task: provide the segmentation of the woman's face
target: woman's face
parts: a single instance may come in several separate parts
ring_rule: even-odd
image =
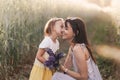
[[[63,23],[63,21],[58,21],[55,23],[54,30],[57,36],[62,36]]]
[[[65,26],[64,25],[62,38],[66,40],[72,40],[73,39],[75,34],[74,33],[72,28],[69,22],[67,22],[67,26]]]

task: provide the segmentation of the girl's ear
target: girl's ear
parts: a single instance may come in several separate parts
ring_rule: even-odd
[[[51,32],[55,31],[55,25],[53,25],[51,29]]]

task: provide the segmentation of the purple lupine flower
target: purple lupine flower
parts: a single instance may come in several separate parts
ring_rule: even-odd
[[[49,69],[53,69],[55,67],[53,66],[55,62],[55,57],[53,56],[49,56],[48,60],[47,61],[46,60],[44,64],[45,66],[51,68]]]
[[[60,63],[59,65],[59,60],[65,56],[64,53],[61,52],[55,55],[56,60],[54,64],[54,67],[57,67],[55,68],[59,67]]]
[[[59,64],[60,66],[58,59],[56,62],[55,60],[54,66],[55,68],[59,67]]]
[[[54,51],[53,53],[52,49],[48,48],[46,50],[50,57],[51,56],[55,56]]]
[[[65,56],[64,53],[61,52],[55,55],[57,60],[59,60],[63,57]]]
[[[47,61],[45,61],[44,65],[47,67],[51,69],[57,69],[59,66],[60,65],[59,62],[60,59],[65,56],[64,53],[62,53],[54,54],[52,50],[48,48],[46,50],[49,55],[49,57]]]
[[[50,65],[49,68],[50,69],[55,69],[54,65]]]
[[[56,60],[54,56],[49,56],[48,60],[53,62],[57,61]]]
[[[49,61],[45,61],[44,64],[45,66],[49,67],[51,64],[52,63],[48,60]]]

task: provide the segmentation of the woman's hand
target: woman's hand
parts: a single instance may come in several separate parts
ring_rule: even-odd
[[[60,70],[64,72],[65,71],[65,67],[62,65],[60,65]]]
[[[62,64],[60,67],[60,68],[62,72],[67,73],[68,71],[67,67],[66,69]]]

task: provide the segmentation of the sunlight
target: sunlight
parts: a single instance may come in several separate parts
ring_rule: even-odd
[[[94,48],[96,48],[96,52],[100,55],[110,59],[115,59],[115,60],[120,62],[120,56],[119,52],[120,54],[120,49],[114,46],[104,45],[99,45]]]
[[[114,17],[116,23],[117,31],[118,35],[120,35],[120,4],[119,6],[120,0],[112,0],[112,2],[111,6],[114,11],[111,12]]]
[[[100,8],[97,4],[89,2],[86,0],[70,0],[71,2],[71,4],[75,4],[79,5],[79,6],[84,8],[85,9],[100,10],[101,10],[101,6]]]
[[[104,80],[118,80],[120,79],[118,75],[116,74],[120,74],[120,70],[118,73],[117,67],[114,71],[112,68],[114,69],[114,65],[111,63],[115,63],[118,65],[120,65],[115,62],[120,60],[120,43],[119,41],[120,39],[116,33],[116,27],[118,31],[118,34],[120,34],[120,0],[0,0],[0,51],[0,80],[9,80],[7,79],[16,80],[28,80],[31,69],[32,68],[34,59],[35,59],[36,51],[39,47],[39,45],[42,40],[44,36],[44,30],[43,30],[46,23],[50,18],[55,17],[59,17],[65,19],[68,17],[78,17],[82,18],[85,22],[86,27],[87,29],[88,39],[92,44],[92,45],[96,51],[93,51],[95,54],[96,59],[98,63],[100,62],[99,66],[101,67],[101,71],[103,71],[103,77],[107,79]],[[63,52],[67,53],[69,46],[64,40],[60,39],[60,49],[58,52],[62,51]],[[117,60],[115,61],[110,62],[111,60],[109,59],[113,59]],[[101,58],[102,56],[107,58],[103,59]],[[104,75],[108,75],[109,76],[106,78]],[[116,25],[112,23],[112,21],[117,24]],[[109,68],[109,65],[112,65],[112,67]],[[112,71],[109,74],[108,73],[108,71]],[[101,56],[97,55],[100,54]],[[61,62],[59,63],[62,63],[62,59]],[[97,51],[98,54],[96,54]],[[110,46],[113,45],[115,46]],[[105,60],[107,59],[108,61]]]
[[[113,22],[115,22],[117,30],[117,34],[120,35],[120,13],[119,15],[120,11],[120,4],[119,6],[120,0],[111,0],[110,5],[102,7],[100,7],[102,11],[111,15],[113,19]],[[106,2],[102,0],[102,4],[106,4]]]
[[[120,35],[120,13],[119,15],[120,11],[120,4],[119,6],[120,0],[103,0],[105,1],[101,0],[70,0],[72,4],[77,4],[78,5],[86,10],[90,10],[94,12],[94,11],[98,12],[96,11],[102,11],[106,13],[111,15],[113,19],[113,22],[115,22],[117,30],[117,34]],[[90,14],[90,13],[89,11],[88,15],[92,15],[93,14],[94,16],[94,13]]]

